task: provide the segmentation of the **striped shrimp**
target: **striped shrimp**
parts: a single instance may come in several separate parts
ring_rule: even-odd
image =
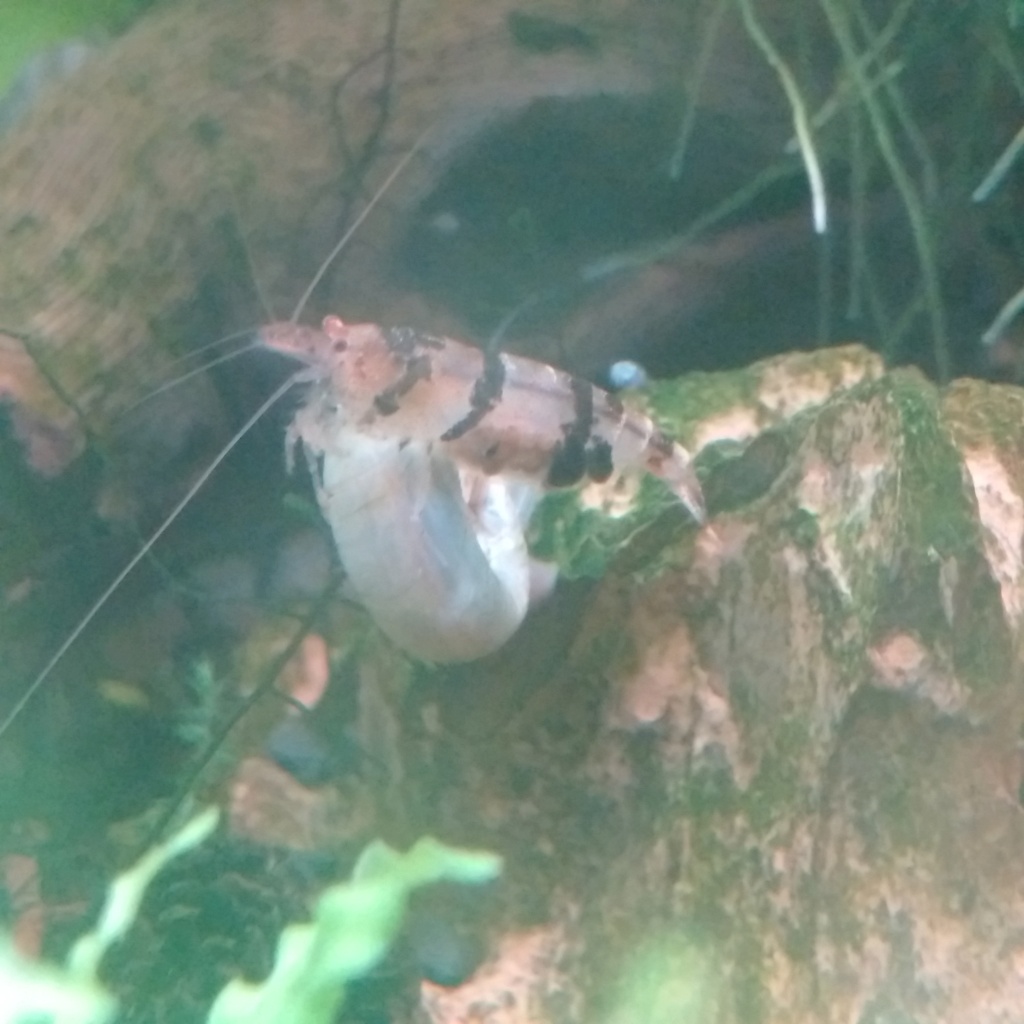
[[[260,331],[262,345],[305,362],[311,393],[289,429],[289,449],[302,445],[316,481],[318,499],[354,590],[380,627],[396,644],[417,657],[440,662],[470,661],[500,648],[520,626],[528,608],[530,570],[524,532],[537,500],[546,489],[607,480],[614,473],[648,471],[665,480],[698,523],[705,517],[701,492],[687,452],[660,432],[649,418],[625,408],[615,396],[556,368],[522,357],[488,352],[457,341],[404,329],[385,330],[373,324],[348,324],[330,315],[319,330],[291,323],[274,323]]]

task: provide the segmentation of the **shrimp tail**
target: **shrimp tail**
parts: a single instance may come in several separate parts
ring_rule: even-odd
[[[678,445],[673,445],[677,452],[675,456],[658,475],[664,480],[698,525],[703,525],[707,519],[707,512],[701,486],[689,455]]]

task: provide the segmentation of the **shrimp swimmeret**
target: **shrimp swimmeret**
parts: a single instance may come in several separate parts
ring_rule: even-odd
[[[385,633],[401,647],[418,657],[445,662],[472,660],[498,649],[516,631],[528,609],[530,568],[524,532],[539,496],[547,489],[606,480],[615,473],[646,471],[664,479],[698,523],[705,517],[701,490],[685,450],[665,436],[645,415],[626,409],[616,397],[563,371],[524,357],[487,353],[461,342],[404,329],[385,330],[373,324],[349,324],[329,315],[320,330],[292,323],[273,323],[259,332],[262,345],[308,364],[299,376],[312,384],[311,394],[289,429],[289,449],[301,443],[313,472],[318,499],[355,593]]]

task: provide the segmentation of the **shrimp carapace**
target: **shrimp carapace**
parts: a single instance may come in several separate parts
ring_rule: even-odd
[[[556,488],[609,479],[613,474],[646,471],[664,479],[698,523],[705,519],[703,496],[688,453],[659,429],[650,418],[623,405],[618,398],[569,373],[525,357],[483,351],[465,343],[404,328],[383,329],[374,324],[348,324],[330,315],[319,330],[287,322],[264,327],[259,338],[264,346],[300,359],[310,368],[305,376],[314,386],[310,401],[336,406],[349,428],[371,437],[432,445],[458,463],[488,474],[524,478],[541,487]],[[315,421],[308,417],[301,437],[316,429]]]

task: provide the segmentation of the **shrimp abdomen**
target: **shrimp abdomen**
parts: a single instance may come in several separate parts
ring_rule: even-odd
[[[403,445],[346,430],[323,454],[318,498],[333,535],[353,591],[385,634],[406,651],[426,661],[453,662],[473,660],[497,650],[513,635],[526,614],[529,597],[529,566],[520,514],[495,480],[485,501],[501,503],[499,510],[469,508],[455,464],[416,441]]]

